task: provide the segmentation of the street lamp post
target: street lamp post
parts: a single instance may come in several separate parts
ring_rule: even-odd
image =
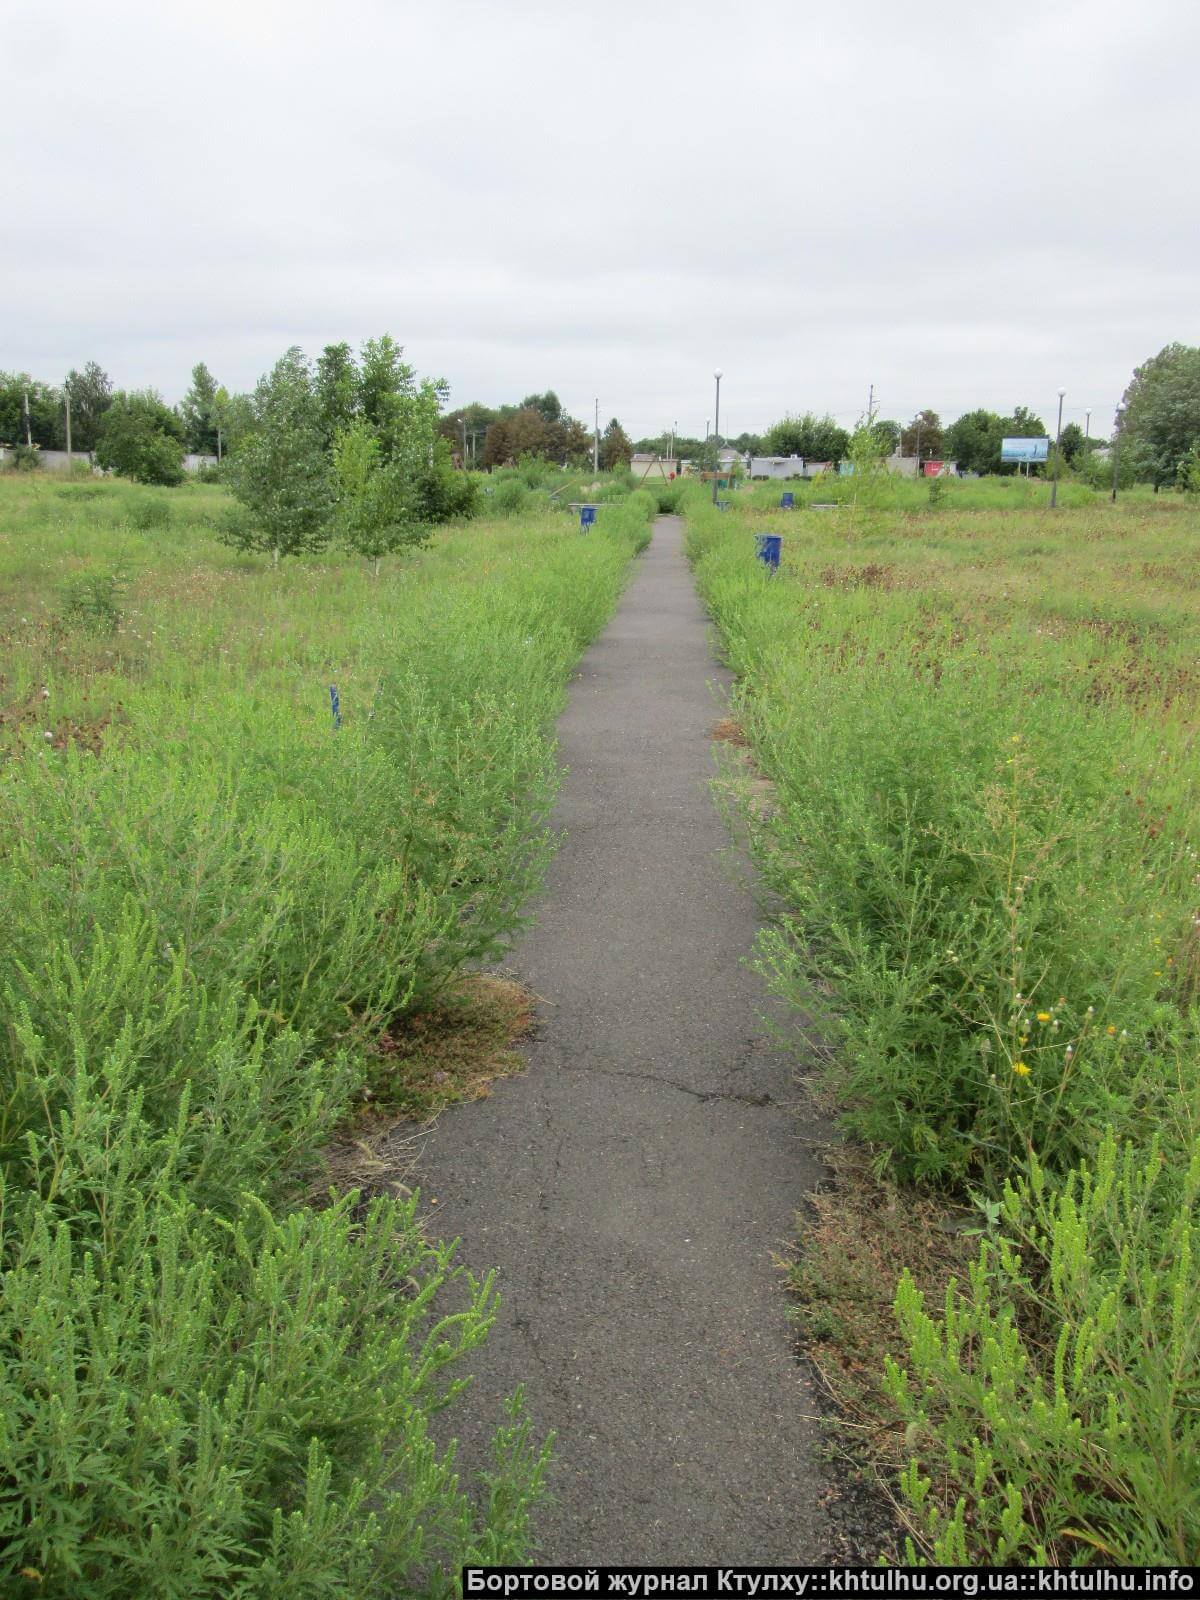
[[[1090,437],[1090,424],[1091,408],[1085,409],[1085,443]]]
[[[723,373],[721,369],[715,369],[714,374],[715,383],[714,436],[714,473],[712,483],[712,498],[714,506],[717,505],[720,455],[719,434],[719,415],[720,383]]]
[[[1066,393],[1065,388],[1059,388],[1058,393],[1058,415],[1056,432],[1055,455],[1051,498],[1050,505],[1051,509],[1056,508],[1059,471],[1063,402]]]

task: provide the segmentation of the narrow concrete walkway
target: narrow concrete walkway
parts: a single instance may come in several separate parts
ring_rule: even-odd
[[[463,1236],[463,1259],[476,1271],[496,1267],[503,1305],[494,1334],[476,1360],[473,1397],[453,1412],[465,1462],[477,1460],[502,1396],[524,1381],[536,1427],[558,1433],[551,1502],[537,1517],[543,1560],[562,1563],[799,1562],[821,1560],[823,1475],[814,1460],[813,1396],[792,1352],[775,1252],[787,1247],[804,1193],[819,1176],[798,1134],[791,1066],[761,1036],[762,985],[741,965],[756,932],[755,905],[721,861],[729,842],[710,795],[712,726],[721,712],[710,685],[728,679],[709,654],[708,626],[683,559],[681,521],[662,517],[613,622],[584,658],[558,733],[567,772],[554,821],[567,830],[534,924],[509,964],[545,1001],[526,1076],[498,1083],[489,1099],[447,1111],[431,1133],[415,1172],[426,1198],[436,1196],[438,1232]]]

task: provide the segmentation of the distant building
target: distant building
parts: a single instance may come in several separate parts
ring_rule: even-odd
[[[672,474],[679,476],[682,463],[675,459],[660,457],[648,452],[634,453],[629,467],[637,481],[654,480],[668,480]]]
[[[752,479],[774,479],[787,480],[809,476],[804,459],[797,455],[793,454],[788,456],[755,456],[750,458],[749,474]]]

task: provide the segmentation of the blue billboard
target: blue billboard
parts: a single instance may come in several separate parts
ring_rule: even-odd
[[[1001,447],[1001,460],[1005,462],[1047,462],[1050,442],[1048,438],[1017,437],[1003,439]]]

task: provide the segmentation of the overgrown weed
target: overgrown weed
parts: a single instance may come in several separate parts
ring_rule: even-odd
[[[754,563],[752,535],[765,521],[756,490],[719,518],[697,493],[688,497],[690,554],[740,686],[734,711],[777,798],[770,812],[747,808],[747,828],[768,885],[791,909],[763,932],[759,959],[768,983],[822,1026],[831,1043],[826,1078],[854,1135],[868,1142],[881,1171],[976,1207],[987,1236],[961,1288],[935,1313],[908,1283],[896,1301],[901,1339],[886,1380],[913,1458],[902,1479],[918,1547],[945,1562],[1114,1559],[1179,1564],[1200,1552],[1200,1476],[1195,1471],[1197,1275],[1177,1268],[1190,1249],[1200,1100],[1200,1017],[1196,1014],[1200,812],[1196,757],[1200,612],[1193,589],[1163,576],[1187,566],[1195,519],[1186,503],[1103,505],[1082,489],[1055,515],[1035,507],[1036,485],[956,485],[935,513],[914,514],[906,486],[852,519],[848,480],[841,511],[770,517],[785,539],[782,572],[771,578]]]

